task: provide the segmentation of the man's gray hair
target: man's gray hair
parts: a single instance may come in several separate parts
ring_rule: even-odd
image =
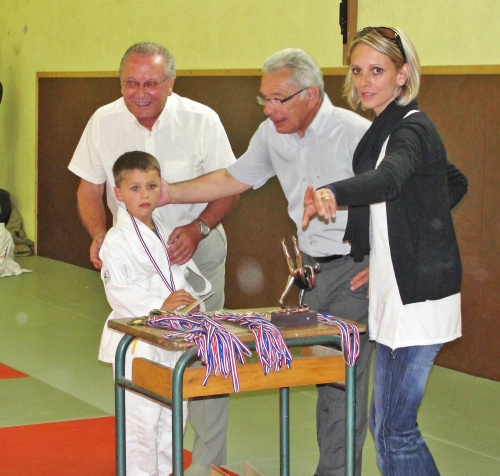
[[[307,53],[300,49],[293,49],[289,48],[275,53],[266,59],[262,68],[263,74],[270,74],[280,69],[285,68],[289,69],[291,73],[291,80],[299,87],[308,87],[314,85],[318,87],[320,97],[323,97],[324,91],[324,84],[322,71],[314,59]]]
[[[176,76],[176,71],[175,58],[165,47],[160,44],[152,42],[139,42],[128,48],[123,57],[120,63],[119,75],[121,75],[123,65],[127,57],[132,54],[137,54],[147,56],[154,56],[159,55],[163,57],[165,61],[165,72],[168,79],[174,79]]]

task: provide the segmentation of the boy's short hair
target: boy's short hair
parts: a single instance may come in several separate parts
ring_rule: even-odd
[[[135,170],[140,170],[145,171],[156,170],[161,177],[161,169],[158,160],[152,155],[146,152],[140,151],[131,151],[123,154],[115,161],[112,170],[115,184],[118,188],[125,173]]]

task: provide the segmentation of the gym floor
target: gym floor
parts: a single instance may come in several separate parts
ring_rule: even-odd
[[[35,256],[15,259],[21,266],[34,272],[0,279],[0,363],[27,374],[29,378],[0,380],[0,427],[4,427],[112,416],[114,412],[114,393],[111,367],[97,361],[97,351],[104,322],[109,312],[99,273],[45,258]],[[419,425],[434,456],[442,475],[500,475],[500,383],[471,376],[436,366],[432,372],[419,416]],[[266,476],[279,475],[279,399],[277,390],[231,395],[230,420],[228,430],[228,469],[243,474],[243,461],[248,461]],[[316,387],[291,388],[291,476],[313,475],[318,455],[315,432]],[[364,448],[363,475],[378,475],[372,437],[368,435]],[[188,424],[185,437],[185,448],[191,449],[193,434]]]

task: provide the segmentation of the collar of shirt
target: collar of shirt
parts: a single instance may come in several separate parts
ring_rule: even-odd
[[[323,97],[322,103],[318,112],[310,125],[307,130],[303,140],[309,140],[313,138],[318,137],[325,129],[331,117],[332,112],[334,109],[334,107],[326,93],[325,93]]]
[[[174,106],[178,99],[178,94],[172,93],[168,98],[166,103],[160,115],[154,125],[158,130],[162,129],[166,127],[169,121],[169,117]]]
[[[168,119],[174,106],[174,102],[178,102],[177,101],[178,94],[172,93],[168,98],[166,103],[163,109],[158,118],[155,122],[151,131],[160,130],[166,127],[168,123]],[[150,132],[148,129],[141,125],[137,119],[127,108],[122,97],[123,106],[127,111],[131,121],[138,127],[143,129],[148,132]]]

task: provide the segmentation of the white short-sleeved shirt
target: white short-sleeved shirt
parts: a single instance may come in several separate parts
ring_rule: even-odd
[[[354,151],[359,141],[370,125],[369,121],[351,111],[333,106],[326,94],[318,113],[302,138],[297,133],[289,134],[278,134],[270,118],[263,122],[252,138],[248,149],[236,162],[227,168],[228,172],[239,181],[255,188],[262,186],[270,177],[277,176],[288,202],[288,212],[297,227],[300,249],[313,257],[350,253],[350,245],[342,242],[347,221],[347,210],[338,212],[334,222],[326,222],[314,217],[306,230],[302,229],[303,204],[305,189],[311,184],[317,187],[353,176],[352,159]]]
[[[169,97],[163,110],[151,131],[140,125],[134,115],[128,111],[123,98],[98,109],[88,122],[68,168],[79,177],[94,184],[106,183],[107,201],[112,214],[116,218],[117,202],[113,194],[114,181],[112,173],[112,167],[117,158],[125,152],[136,150],[148,152],[157,158],[161,167],[162,176],[168,183],[191,179],[209,172],[225,167],[234,162],[235,158],[224,129],[217,114],[210,108],[174,93]],[[161,215],[165,222],[177,226],[189,223],[200,215],[207,203],[168,205],[159,209]]]

